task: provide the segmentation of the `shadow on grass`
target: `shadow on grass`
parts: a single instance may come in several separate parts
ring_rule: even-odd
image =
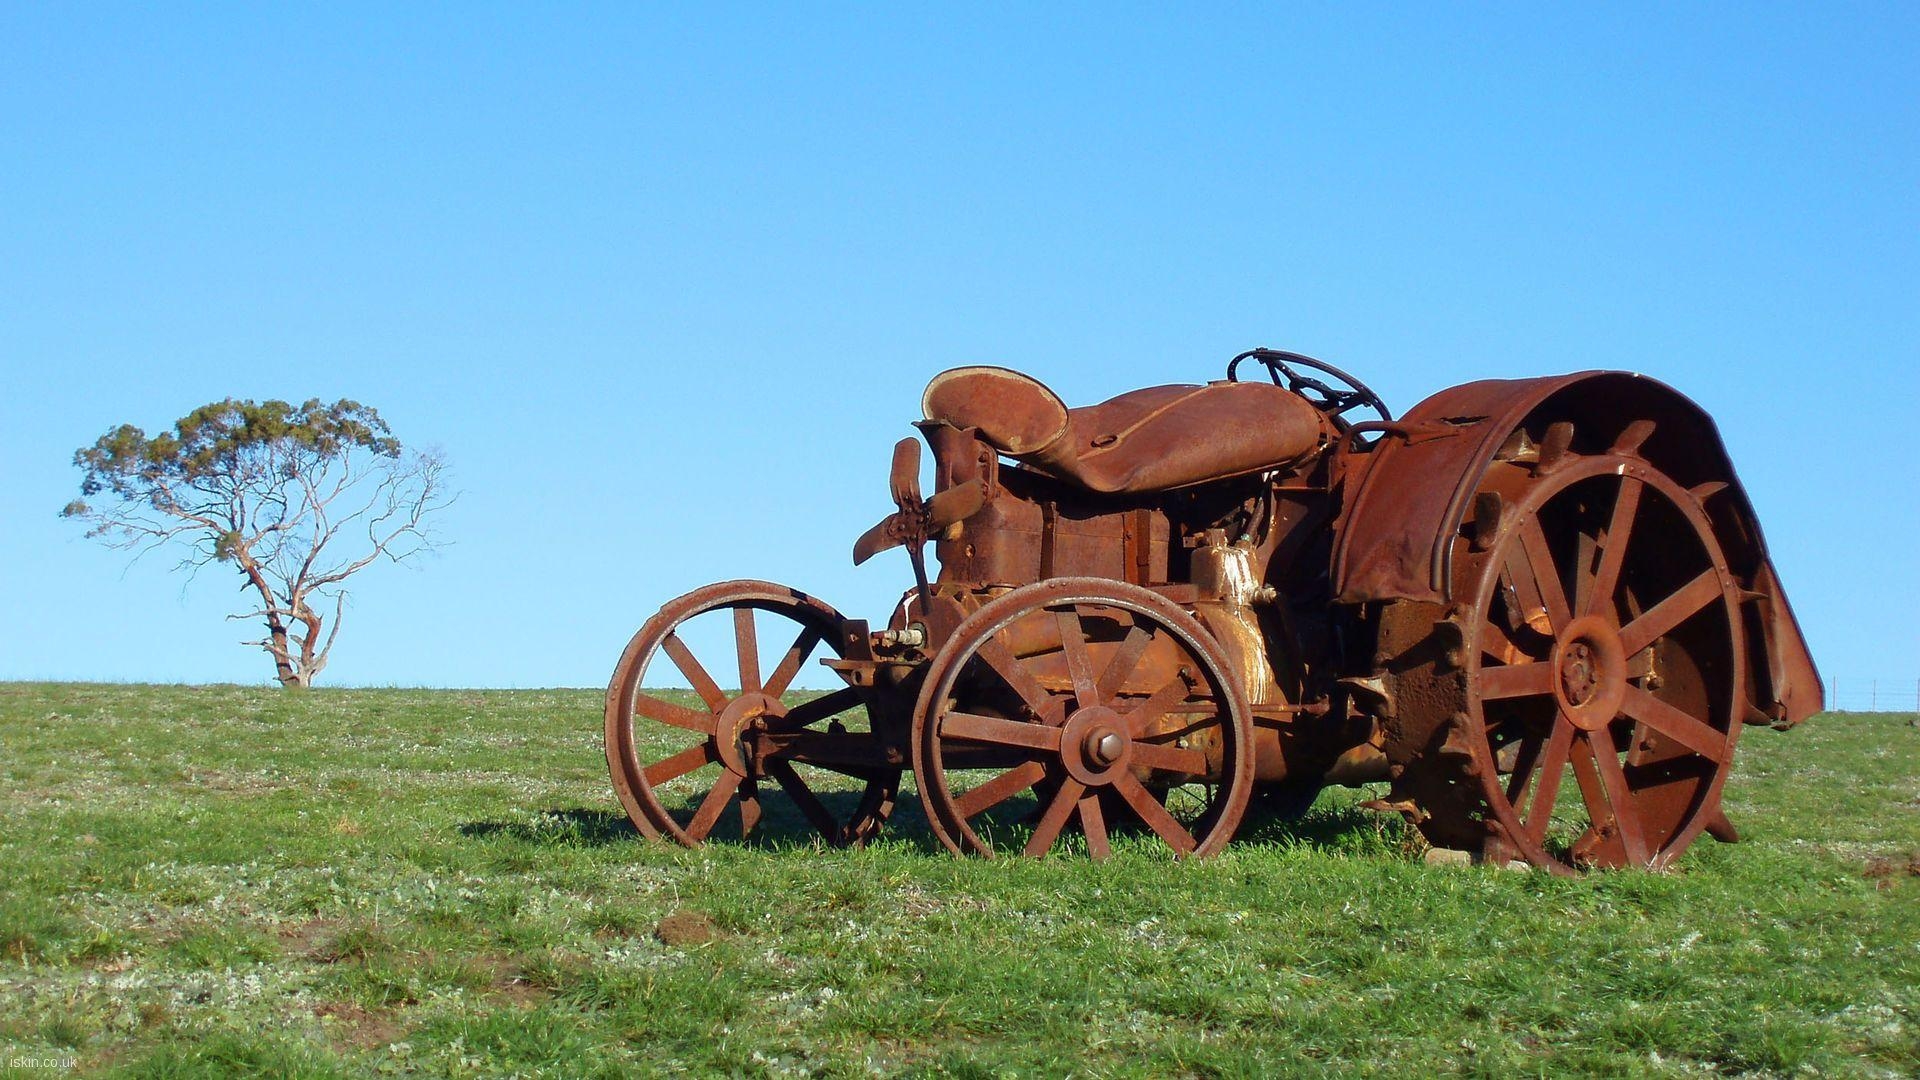
[[[534,820],[468,822],[457,827],[463,837],[487,840],[503,837],[525,843],[546,846],[595,846],[632,840],[640,834],[623,813],[585,808],[556,809],[543,810]]]
[[[1395,817],[1364,809],[1353,803],[1333,803],[1323,800],[1299,816],[1287,816],[1262,809],[1256,802],[1235,834],[1235,844],[1266,844],[1278,846],[1298,846],[1327,851],[1352,851],[1358,849],[1398,849],[1406,842],[1406,827]]]
[[[1391,817],[1363,809],[1355,803],[1323,798],[1304,811],[1298,806],[1275,809],[1256,799],[1236,833],[1234,845],[1301,846],[1325,851],[1392,850],[1405,846],[1405,826]],[[594,847],[645,839],[621,811],[597,808],[552,808],[520,820],[468,822],[457,827],[461,836],[477,840],[505,839],[537,847]],[[734,812],[723,813],[709,842],[757,850],[776,850],[824,846],[825,841],[794,805],[780,797],[763,798],[763,817],[751,835],[742,840]],[[916,794],[903,790],[880,837],[927,855],[945,856],[947,852],[932,833]],[[855,792],[821,792],[818,797],[837,820],[846,820],[860,799]],[[1141,832],[1144,828],[1117,814],[1110,822],[1117,833]],[[1021,828],[1031,823],[1006,822],[1006,827]]]
[[[539,847],[594,847],[617,843],[644,842],[644,838],[623,812],[596,808],[576,807],[546,809],[529,819],[467,822],[456,829],[465,838],[485,841],[503,839]],[[737,816],[731,811],[724,813],[709,839],[713,843],[760,850],[774,850],[823,846],[825,841],[800,811],[783,797],[763,797],[763,817],[747,839],[739,836]],[[927,825],[916,796],[904,792],[880,836],[932,854],[944,852]],[[847,820],[859,801],[858,793],[822,792],[819,800],[837,820]]]

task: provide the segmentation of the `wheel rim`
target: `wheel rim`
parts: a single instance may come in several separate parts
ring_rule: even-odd
[[[1063,579],[1026,586],[988,603],[959,626],[930,666],[915,712],[913,748],[917,782],[931,827],[944,846],[957,854],[1041,856],[1056,848],[1069,826],[1077,826],[1091,858],[1107,858],[1114,828],[1134,827],[1177,856],[1211,856],[1227,843],[1245,810],[1253,779],[1248,712],[1225,656],[1191,616],[1149,590],[1094,579]]]
[[[860,693],[849,686],[816,696],[792,687],[807,662],[822,648],[839,656],[839,613],[813,597],[768,582],[726,582],[695,591],[666,604],[631,640],[610,681],[606,710],[606,749],[614,788],[633,823],[643,834],[692,846],[728,831],[744,839],[771,826],[811,827],[831,844],[858,844],[874,836],[893,806],[900,770],[872,765],[877,747]],[[680,631],[696,620],[720,623],[722,647],[708,650],[716,664],[702,662]],[[689,682],[694,700],[684,705],[643,686],[664,659],[667,669]],[[730,694],[719,680],[732,677],[741,685]],[[763,640],[779,652],[764,652]]]
[[[1488,854],[1498,859],[1521,858],[1565,873],[1587,866],[1663,868],[1682,852],[1714,816],[1737,741],[1744,655],[1738,591],[1698,498],[1636,456],[1610,454],[1577,459],[1536,479],[1515,466],[1491,485],[1516,496],[1479,568],[1468,666],[1468,744],[1489,812]]]

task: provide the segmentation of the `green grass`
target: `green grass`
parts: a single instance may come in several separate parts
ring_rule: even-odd
[[[367,691],[0,684],[0,1063],[73,1056],[82,1070],[145,1075],[626,1075],[655,1072],[758,1075],[1478,1075],[1723,1073],[1908,1076],[1920,1071],[1920,880],[1907,867],[1920,846],[1920,731],[1903,716],[1826,715],[1786,735],[1748,730],[1727,801],[1743,844],[1699,843],[1672,874],[1615,873],[1565,881],[1537,873],[1430,865],[1399,824],[1355,808],[1366,792],[1330,791],[1303,822],[1252,821],[1222,858],[1180,866],[1128,844],[1109,863],[955,860],[936,848],[909,796],[884,841],[863,851],[817,850],[797,829],[692,851],[641,843],[620,816],[601,763],[598,693]],[[655,932],[674,913],[696,933]]]

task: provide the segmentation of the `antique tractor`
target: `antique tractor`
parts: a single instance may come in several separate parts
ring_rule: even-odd
[[[1258,348],[1232,359],[1222,382],[1142,388],[1089,408],[1069,408],[1041,382],[1004,368],[964,367],[939,374],[925,390],[920,431],[933,453],[934,493],[922,499],[919,441],[902,440],[891,463],[892,513],[857,541],[854,562],[902,545],[916,579],[881,631],[791,588],[753,580],[713,584],[668,603],[631,639],[608,687],[605,740],[616,794],[644,835],[698,845],[719,830],[745,836],[774,811],[840,845],[864,842],[882,827],[910,771],[933,833],[953,853],[1109,853],[1112,838],[1189,857],[1220,852],[1254,801],[1279,814],[1301,812],[1326,783],[1389,785],[1368,807],[1402,813],[1436,846],[1567,873],[1587,867],[1667,867],[1700,833],[1735,840],[1720,799],[1743,725],[1791,726],[1821,708],[1821,683],[1712,421],[1693,403],[1655,380],[1616,371],[1470,383],[1437,393],[1399,419],[1361,382],[1309,356]],[[681,629],[704,616],[720,624],[725,663],[703,664]],[[795,690],[795,678],[816,652],[845,686],[824,694]],[[651,688],[662,676],[698,696],[687,705]],[[922,548],[931,540],[940,566],[930,580]]]

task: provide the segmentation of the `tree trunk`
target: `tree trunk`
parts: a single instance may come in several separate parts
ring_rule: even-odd
[[[276,614],[270,614],[267,619],[269,651],[274,661],[277,679],[284,687],[305,686],[307,681],[291,661],[290,641],[286,625]]]

